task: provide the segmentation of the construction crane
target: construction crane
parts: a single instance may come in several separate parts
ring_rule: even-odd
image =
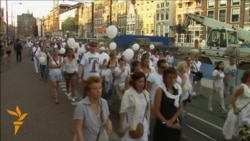
[[[209,27],[209,32],[205,46],[201,47],[201,51],[206,54],[208,55],[217,56],[222,56],[235,55],[236,53],[240,55],[240,57],[249,57],[250,53],[250,48],[240,48],[240,46],[239,41],[248,42],[250,42],[250,31],[237,27],[235,27],[230,24],[223,22],[210,18],[202,16],[196,14],[188,13],[182,25],[178,25],[176,30],[180,33],[186,32],[185,31],[189,25],[191,20],[195,21],[195,22],[207,27]]]

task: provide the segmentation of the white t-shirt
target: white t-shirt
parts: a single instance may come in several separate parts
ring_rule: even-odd
[[[187,80],[186,81],[186,82],[182,88],[182,92],[183,92],[181,96],[183,101],[184,100],[185,100],[189,98],[189,94],[190,90],[192,87],[192,86],[188,78],[188,74],[185,74]],[[182,78],[179,76],[177,76],[177,82],[181,85],[183,82]]]
[[[32,49],[32,53],[34,53],[34,56],[37,56],[37,58],[40,52],[40,47],[33,47]]]
[[[223,83],[224,76],[225,78],[224,72],[219,72],[218,70],[214,70],[213,73],[213,77],[216,77],[215,83],[215,87],[218,88],[224,87],[224,81]]]
[[[167,55],[166,58],[166,60],[169,65],[173,64],[174,60],[174,56]]]
[[[199,61],[193,61],[192,63],[193,67],[192,70],[193,72],[197,72],[200,71],[200,70],[202,63]],[[197,70],[198,70],[199,71],[197,71]]]
[[[151,102],[154,102],[154,99],[157,88],[162,84],[163,84],[163,79],[161,74],[160,74],[156,71],[150,74],[149,75],[147,79],[147,81],[151,82],[152,83],[152,87],[150,91],[149,92],[150,95],[149,95]]]
[[[234,86],[237,84],[235,84],[236,82],[237,69],[236,65],[231,65],[233,66],[229,65],[224,68],[224,72],[227,77],[227,81],[229,81],[227,83]]]
[[[115,80],[114,84],[116,85],[120,83],[125,83],[126,78],[129,74],[129,73],[125,67],[125,71],[121,74],[119,78],[115,78]],[[115,73],[120,73],[122,70],[121,71],[120,67],[116,67],[114,70]]]
[[[80,64],[84,66],[84,71],[83,80],[87,80],[89,78],[87,77],[94,76],[100,76],[100,55],[99,53],[95,53],[93,54],[89,52],[87,52],[87,54],[86,52],[81,60]]]
[[[67,73],[72,73],[77,72],[78,68],[77,64],[77,60],[75,59],[73,59],[70,63],[70,61],[66,56],[63,61],[63,70]]]
[[[85,46],[83,44],[81,48],[80,46],[77,51],[77,54],[81,56],[82,55],[86,52]]]

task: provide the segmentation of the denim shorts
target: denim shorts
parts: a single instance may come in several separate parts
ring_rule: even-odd
[[[52,81],[57,81],[58,82],[63,80],[62,75],[50,75],[51,82]]]

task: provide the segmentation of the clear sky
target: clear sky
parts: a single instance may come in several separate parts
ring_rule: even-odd
[[[23,13],[27,13],[28,10],[31,13],[33,13],[33,16],[37,18],[39,17],[40,18],[47,15],[49,12],[53,7],[53,0],[18,0],[20,1],[14,0],[8,0],[8,18],[9,24],[11,24],[13,20],[16,26],[17,16],[17,15],[21,15]],[[80,1],[78,0],[75,0],[78,2],[76,2],[73,0],[59,0],[59,3],[66,4],[76,4]],[[6,22],[6,0],[0,0],[1,2],[1,8],[4,8],[4,19]],[[84,0],[79,0],[81,1],[86,1]]]

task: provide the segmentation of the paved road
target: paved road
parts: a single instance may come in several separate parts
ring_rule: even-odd
[[[21,63],[11,65],[8,69],[8,71],[3,71],[1,75],[2,83],[1,88],[1,113],[2,117],[1,122],[1,133],[1,140],[6,141],[25,141],[29,140],[36,141],[65,141],[72,140],[74,128],[74,124],[72,118],[75,103],[69,102],[65,94],[65,84],[63,81],[60,85],[62,91],[60,97],[60,104],[56,105],[53,103],[50,83],[42,82],[39,76],[35,74],[32,63],[29,58],[28,58]],[[185,119],[185,124],[184,131],[188,138],[188,140],[195,141],[224,141],[223,137],[221,133],[221,128],[227,115],[220,113],[219,109],[218,97],[214,102],[214,112],[209,112],[207,108],[207,104],[209,93],[209,89],[203,88],[204,98],[197,98],[193,100],[191,104],[187,105],[186,110],[188,113]],[[16,135],[13,134],[13,121],[18,118],[9,115],[6,111],[6,109],[14,110],[17,104],[23,113],[27,112],[28,116],[24,119],[24,123]],[[119,101],[115,101],[110,107],[111,113],[112,113],[111,118],[113,122],[114,130],[117,131],[119,118],[118,116],[118,112],[120,105]],[[78,98],[82,100],[81,94],[82,92],[80,87],[76,88]],[[233,141],[237,141],[235,138]]]
[[[50,83],[43,82],[38,75],[35,74],[32,62],[28,58],[21,63],[19,63],[14,65],[6,71],[2,72],[1,77],[1,140],[4,141],[69,141],[73,139],[74,123],[72,117],[74,108],[69,102],[64,94],[59,95],[60,101],[59,105],[55,105],[52,100],[51,87]],[[17,120],[17,117],[12,116],[7,113],[6,109],[13,110],[18,105],[23,113],[28,113],[28,116],[24,120],[23,126],[21,126],[17,135],[14,135],[13,121]]]

